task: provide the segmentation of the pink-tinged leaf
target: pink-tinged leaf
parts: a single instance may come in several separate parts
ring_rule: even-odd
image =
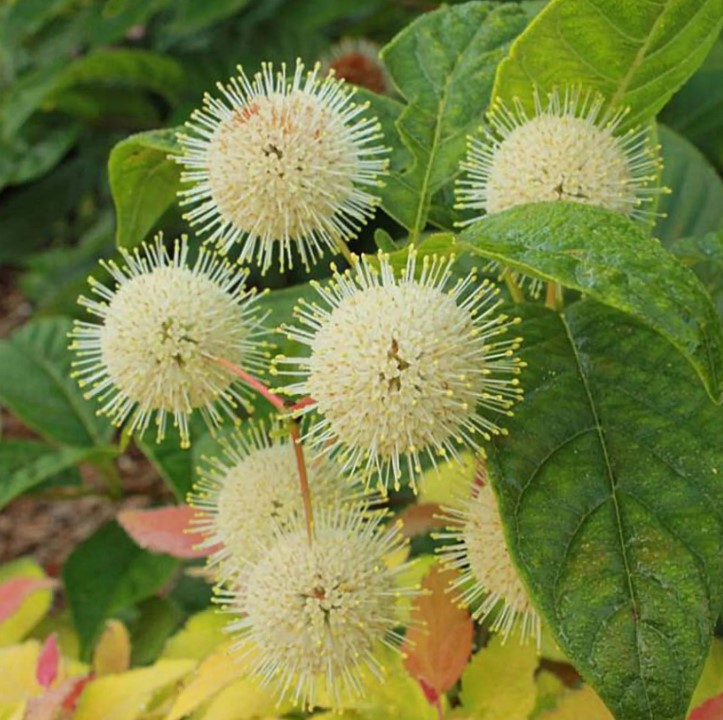
[[[709,699],[692,711],[687,720],[723,720],[723,694],[722,694]]]
[[[0,585],[0,623],[4,621],[17,612],[25,599],[32,594],[38,591],[56,587],[57,581],[51,578],[14,577]]]
[[[469,613],[454,601],[454,594],[449,591],[450,584],[458,577],[456,572],[434,564],[424,578],[422,586],[425,593],[415,599],[412,612],[413,625],[406,634],[403,649],[405,656],[405,665],[410,674],[417,679],[431,704],[436,705],[440,697],[458,681],[471,655],[473,636],[473,623]]]
[[[36,678],[39,684],[46,689],[50,687],[58,675],[60,656],[55,632],[47,637],[40,651],[36,668]]]
[[[424,534],[435,528],[442,527],[445,525],[444,519],[441,519],[443,512],[440,506],[435,503],[421,503],[408,506],[400,516],[402,522],[402,526],[401,530],[405,537],[412,537]]]
[[[142,510],[122,510],[117,517],[118,521],[138,545],[153,552],[167,554],[177,558],[196,558],[208,556],[215,548],[198,548],[205,536],[192,528],[191,521],[197,512],[188,505],[181,505]]]
[[[75,701],[89,679],[85,676],[67,678],[53,689],[48,691],[41,696],[32,698],[29,700],[24,720],[56,720],[60,711],[65,710],[72,711],[75,706]],[[72,703],[68,703],[72,697]]]

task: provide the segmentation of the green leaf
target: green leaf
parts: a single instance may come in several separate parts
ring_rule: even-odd
[[[175,138],[176,129],[144,132],[134,135],[118,143],[111,152],[108,167],[111,190],[117,213],[116,241],[119,246],[131,248],[142,242],[162,215],[175,201],[180,182],[180,167],[167,157],[181,149]]]
[[[22,493],[89,459],[95,451],[84,448],[65,447],[57,449],[40,442],[21,440],[0,441],[0,509]]]
[[[675,243],[668,249],[693,270],[706,287],[716,304],[719,315],[723,318],[723,232],[709,233],[700,237],[685,238]]]
[[[78,139],[81,129],[76,123],[58,126],[46,123],[31,124],[9,142],[0,141],[0,188],[6,185],[15,185],[27,182],[46,173],[57,165]]]
[[[95,640],[106,619],[138,602],[151,596],[168,580],[178,565],[177,561],[168,556],[151,554],[137,546],[116,522],[104,526],[75,549],[66,562],[63,572],[63,577],[68,601],[81,644],[81,655],[87,658]]]
[[[156,660],[163,650],[167,640],[176,629],[183,618],[183,613],[177,604],[168,599],[156,596],[152,596],[142,602],[139,606],[139,616],[130,624],[132,653],[131,658],[133,666],[150,664]]]
[[[7,407],[26,424],[47,438],[68,445],[83,447],[104,446],[112,434],[112,427],[106,419],[96,416],[93,404],[85,400],[75,380],[70,377],[72,356],[67,347],[71,321],[66,318],[49,318],[28,323],[10,337],[0,342],[0,403]]]
[[[723,183],[715,170],[706,159],[688,140],[666,127],[659,125],[659,135],[664,163],[664,170],[661,182],[672,190],[671,194],[662,197],[657,211],[665,215],[657,221],[655,234],[666,246],[682,237],[702,234],[723,228]]]
[[[575,203],[553,202],[518,206],[504,212],[485,217],[461,234],[460,238],[477,252],[521,272],[583,292],[598,301],[632,315],[661,334],[690,361],[704,382],[712,398],[719,402],[723,397],[723,340],[720,322],[712,301],[692,271],[684,267],[654,239],[649,237],[638,224],[626,217],[600,208]]]
[[[173,5],[174,11],[167,31],[177,35],[183,35],[195,33],[236,13],[248,5],[250,0],[207,0],[203,3],[196,0],[177,0]]]
[[[401,172],[393,169],[382,191],[383,209],[409,230],[415,240],[427,224],[432,196],[453,181],[459,170],[459,163],[466,151],[466,136],[477,128],[489,103],[491,88],[497,63],[503,58],[510,41],[525,27],[528,17],[517,4],[494,7],[487,3],[470,2],[424,14],[402,31],[381,53],[392,79],[407,102],[396,123],[400,138],[411,154],[413,162]],[[393,107],[389,101],[384,101],[390,111]],[[389,138],[393,147],[400,142]]]
[[[701,67],[673,97],[663,110],[660,117],[666,124],[707,152],[719,148],[721,130],[723,130],[723,84],[720,80],[723,69],[723,40],[718,39]],[[717,160],[720,164],[723,157],[718,156]]]
[[[701,64],[723,27],[723,0],[661,0],[654,2],[637,2],[633,0],[552,0],[513,45],[509,57],[500,64],[493,94],[510,106],[517,97],[531,114],[534,110],[533,91],[535,86],[543,95],[557,87],[575,85],[600,91],[613,107],[630,107],[631,111],[624,121],[626,127],[639,125],[655,115]]]
[[[68,66],[58,78],[53,94],[60,96],[68,89],[79,86],[98,84],[126,87],[136,87],[151,91],[171,103],[176,102],[183,89],[183,72],[180,64],[169,56],[146,50],[131,48],[115,48],[98,50],[79,58]],[[52,108],[53,96],[46,101]]]
[[[525,400],[508,423],[509,435],[496,443],[490,467],[511,552],[538,608],[551,627],[563,652],[600,694],[619,720],[682,720],[707,654],[723,591],[723,459],[722,410],[709,401],[686,362],[658,335],[623,314],[587,299],[569,306],[562,316],[538,306],[515,305],[522,319]]]

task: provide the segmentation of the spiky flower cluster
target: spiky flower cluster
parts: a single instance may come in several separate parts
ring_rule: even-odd
[[[531,118],[518,101],[512,109],[497,101],[488,115],[489,124],[481,138],[470,137],[468,155],[461,167],[466,174],[458,183],[457,193],[458,207],[480,210],[487,214],[496,213],[520,204],[563,200],[598,206],[643,220],[656,217],[645,208],[662,189],[652,186],[660,174],[659,147],[651,144],[647,127],[618,134],[619,127],[626,114],[625,110],[603,114],[605,101],[601,95],[568,88],[561,97],[559,90],[552,91],[544,102],[535,91],[535,113]]]
[[[214,549],[207,564],[215,569],[222,582],[233,581],[241,568],[256,557],[254,553],[263,552],[272,540],[274,532],[283,531],[295,526],[302,509],[299,499],[299,485],[297,461],[292,442],[284,435],[282,426],[273,428],[271,434],[264,424],[255,424],[224,439],[223,457],[211,457],[200,469],[200,478],[189,498],[190,504],[200,510],[193,524],[206,537],[202,547]],[[341,482],[335,469],[327,459],[320,458],[308,465],[309,484],[316,508],[337,507],[353,495],[347,484]]]
[[[375,477],[382,489],[399,486],[404,470],[411,483],[421,471],[421,454],[425,454],[434,463],[438,456],[457,456],[457,444],[477,449],[480,440],[503,432],[496,419],[508,415],[521,394],[518,380],[521,364],[515,353],[521,339],[499,339],[516,320],[499,313],[499,289],[471,273],[462,279],[453,280],[452,260],[426,256],[418,269],[416,252],[411,250],[401,275],[397,277],[387,256],[379,255],[377,268],[373,262],[363,258],[351,271],[335,275],[331,284],[317,287],[322,303],[302,304],[297,310],[297,325],[286,329],[289,338],[310,346],[310,357],[277,358],[285,373],[301,375],[301,381],[287,386],[285,391],[310,396],[318,416],[308,432],[309,441],[319,449],[335,451],[341,458],[345,470],[352,474],[361,471],[366,480]]]
[[[192,266],[188,261],[189,247],[185,236],[175,242],[170,253],[159,235],[153,243],[141,246],[132,252],[122,249],[124,266],[113,261],[101,263],[116,283],[112,289],[90,277],[89,282],[94,298],[81,297],[78,302],[99,319],[99,323],[75,321],[71,347],[77,354],[73,374],[86,390],[86,397],[97,397],[101,404],[100,412],[110,417],[117,426],[125,424],[128,432],[144,433],[154,415],[158,441],[164,437],[169,415],[179,429],[182,445],[189,445],[189,415],[197,408],[212,428],[226,415],[235,417],[235,408],[243,399],[241,388],[231,375],[214,362],[215,357],[223,358],[255,370],[261,370],[266,355],[261,337],[264,333],[255,300],[256,293],[245,289],[246,271],[239,272],[228,263],[203,249]]]
[[[395,629],[398,625],[397,598],[405,592],[397,587],[396,577],[407,568],[403,564],[390,569],[385,558],[404,547],[404,540],[395,526],[384,529],[380,513],[371,513],[364,504],[323,510],[319,515],[313,543],[309,543],[302,524],[278,532],[275,542],[258,562],[245,573],[243,586],[228,597],[229,608],[240,616],[228,629],[239,634],[242,657],[265,682],[274,684],[281,694],[306,707],[313,707],[320,702],[339,707],[344,701],[361,693],[363,673],[367,670],[378,676],[382,673],[374,653],[382,643],[397,646],[400,638]]]
[[[502,632],[504,640],[508,638],[514,626],[518,623],[521,641],[534,638],[539,648],[541,637],[540,617],[535,610],[510,556],[494,492],[489,485],[474,482],[468,497],[462,499],[459,507],[445,508],[449,525],[448,532],[440,535],[453,543],[441,547],[444,559],[450,566],[462,571],[459,578],[453,586],[461,591],[461,599],[470,606],[482,600],[474,611],[474,617],[483,620],[495,612],[491,630]]]
[[[224,249],[241,242],[240,262],[255,257],[265,270],[277,252],[283,269],[285,261],[292,265],[291,247],[295,246],[305,267],[316,261],[326,247],[334,250],[344,238],[352,238],[373,213],[378,200],[373,192],[386,168],[385,149],[377,143],[380,137],[378,121],[363,116],[364,107],[353,103],[353,92],[331,76],[319,78],[319,65],[307,74],[299,61],[291,78],[287,79],[285,65],[277,73],[269,63],[251,81],[239,66],[239,76],[218,87],[224,98],[204,97],[204,109],[194,113],[188,127],[190,133],[178,135],[185,153],[175,158],[184,168],[181,179],[192,186],[181,193],[182,203],[195,205],[185,217]]]

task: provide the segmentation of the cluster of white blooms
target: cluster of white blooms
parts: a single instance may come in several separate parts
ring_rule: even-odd
[[[453,257],[437,257],[410,246],[405,255],[354,258],[350,268],[314,285],[318,297],[295,307],[295,323],[282,328],[288,338],[305,346],[305,356],[277,357],[270,372],[291,377],[281,391],[297,403],[285,402],[258,381],[270,359],[258,294],[247,286],[249,271],[238,269],[222,257],[235,244],[240,244],[240,262],[255,259],[264,272],[277,253],[283,268],[296,251],[307,268],[326,249],[344,249],[380,202],[374,191],[387,167],[378,124],[341,81],[298,64],[290,77],[266,64],[251,80],[244,73],[219,87],[223,100],[207,96],[180,139],[184,204],[193,205],[186,218],[219,247],[217,253],[201,248],[194,260],[185,236],[168,249],[160,238],[133,251],[122,250],[123,264],[103,263],[114,286],[90,280],[92,298],[79,301],[99,322],[77,321],[72,332],[76,377],[103,412],[129,433],[143,433],[154,419],[160,441],[171,418],[185,447],[190,444],[189,416],[198,409],[212,429],[226,416],[238,423],[238,408],[255,388],[274,404],[280,415],[269,427],[258,423],[225,438],[222,454],[206,462],[190,501],[198,510],[196,524],[219,582],[220,598],[234,618],[229,625],[256,673],[302,706],[339,705],[362,690],[362,676],[382,673],[374,653],[382,644],[397,645],[400,622],[398,597],[417,591],[399,580],[407,565],[397,560],[406,542],[370,490],[412,486],[425,465],[457,460],[461,450],[483,455],[482,442],[505,432],[504,421],[522,398],[520,337],[509,332],[519,321],[501,311],[501,290],[475,272],[460,273]],[[536,100],[535,117],[496,105],[485,138],[473,138],[458,190],[459,205],[492,214],[521,203],[564,199],[598,205],[636,217],[645,217],[643,206],[659,191],[651,186],[660,162],[644,131],[617,135],[623,113],[603,115],[603,98],[571,91]],[[463,571],[457,585],[479,619],[493,614],[492,629],[508,634],[519,619],[522,637],[540,638],[540,622],[510,557],[493,489],[484,482],[474,482],[462,506],[448,511],[446,562]]]

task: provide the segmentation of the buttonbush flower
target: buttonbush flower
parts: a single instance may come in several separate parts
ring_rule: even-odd
[[[185,217],[225,251],[235,243],[241,243],[240,261],[255,258],[266,270],[274,253],[278,252],[282,271],[286,260],[292,265],[291,247],[296,247],[305,267],[316,261],[326,247],[334,250],[341,239],[353,237],[374,211],[379,200],[374,193],[387,166],[386,149],[379,144],[380,126],[376,119],[365,116],[366,106],[353,103],[353,91],[333,77],[319,78],[319,65],[307,73],[299,61],[291,79],[287,79],[285,66],[275,73],[271,64],[264,64],[251,81],[239,67],[239,76],[218,87],[223,99],[204,96],[204,108],[193,113],[187,134],[178,135],[185,152],[175,159],[183,166],[182,181],[192,186],[181,192],[182,204],[194,205]]]
[[[317,409],[318,415],[307,433],[314,447],[338,454],[350,475],[360,471],[366,480],[375,475],[381,488],[386,489],[392,481],[397,488],[405,468],[411,484],[421,471],[420,456],[424,453],[434,462],[436,456],[457,455],[456,444],[478,450],[480,439],[504,432],[496,420],[512,413],[511,408],[521,395],[518,378],[522,364],[515,355],[520,339],[499,339],[516,320],[498,312],[500,291],[487,280],[479,281],[474,271],[460,280],[452,280],[452,259],[424,257],[418,279],[416,251],[410,251],[405,269],[397,279],[387,256],[379,255],[379,270],[366,258],[324,287],[316,285],[322,303],[301,304],[296,310],[297,325],[286,329],[289,338],[310,346],[310,357],[276,358],[283,371],[302,378],[284,390],[314,398],[303,410]]]
[[[495,613],[491,627],[492,631],[501,631],[506,642],[516,622],[519,624],[521,642],[534,637],[539,649],[541,638],[541,621],[510,557],[495,496],[490,486],[476,482],[469,496],[458,508],[444,508],[449,523],[448,532],[439,534],[441,538],[452,539],[452,543],[441,548],[446,563],[462,573],[452,586],[462,590],[460,599],[468,605],[484,598],[472,615],[477,619],[486,619],[490,614]]]
[[[360,37],[345,37],[331,47],[322,59],[322,74],[326,74],[333,70],[334,75],[352,84],[364,87],[379,94],[384,94],[390,92],[391,82],[385,67],[379,57],[379,46],[366,38]]]
[[[519,102],[512,110],[500,102],[494,103],[488,117],[489,124],[482,137],[470,137],[468,154],[461,166],[465,174],[457,186],[458,207],[476,209],[490,215],[524,203],[563,200],[598,206],[648,221],[656,215],[645,208],[663,189],[651,186],[658,178],[662,167],[658,146],[651,144],[647,128],[634,129],[622,134],[616,134],[627,110],[603,113],[605,100],[601,95],[568,88],[561,97],[559,90],[552,91],[544,102],[535,92],[535,114],[530,118]],[[478,216],[466,222],[474,222]]]
[[[321,702],[337,706],[362,692],[362,679],[368,671],[379,678],[383,671],[374,653],[382,646],[398,647],[400,637],[396,629],[400,623],[397,599],[404,594],[416,595],[416,588],[399,586],[398,576],[406,571],[408,564],[391,565],[386,558],[404,548],[405,542],[396,525],[384,527],[381,513],[370,512],[365,503],[318,511],[314,540],[310,544],[303,523],[295,516],[296,526],[277,531],[276,541],[244,576],[243,586],[228,595],[229,610],[239,616],[227,629],[239,637],[239,660],[250,663],[256,674],[276,687],[280,695],[310,708]]]
[[[237,405],[243,398],[235,379],[210,359],[216,356],[258,371],[262,369],[261,362],[268,354],[260,337],[264,334],[256,304],[254,291],[245,289],[246,274],[205,250],[201,250],[193,267],[188,264],[188,243],[185,237],[175,241],[171,252],[165,249],[160,234],[153,242],[133,251],[121,250],[124,266],[112,261],[102,264],[116,283],[112,290],[91,277],[89,283],[94,298],[81,297],[78,302],[101,321],[97,323],[76,321],[72,333],[71,349],[77,353],[73,374],[87,391],[85,397],[96,397],[100,403],[100,413],[107,415],[118,426],[124,425],[128,433],[144,433],[154,415],[159,442],[164,436],[169,415],[179,429],[182,446],[189,445],[189,415],[198,409],[212,428],[220,422],[224,414],[233,418]]]
[[[288,437],[279,436],[281,427],[272,428],[271,434],[263,424],[251,425],[243,432],[235,432],[224,441],[223,456],[208,459],[200,469],[201,478],[189,498],[189,503],[200,510],[193,524],[207,537],[202,546],[216,549],[209,558],[208,565],[215,568],[222,582],[236,577],[244,563],[248,562],[255,548],[260,550],[266,541],[273,541],[274,526],[283,531],[293,527],[297,516],[302,510],[299,494],[298,469],[293,445]],[[324,457],[307,465],[308,479],[315,507],[334,507],[351,495],[347,484],[340,481],[337,468]]]

